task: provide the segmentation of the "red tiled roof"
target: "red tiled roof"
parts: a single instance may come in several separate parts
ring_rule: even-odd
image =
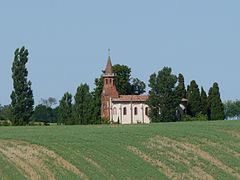
[[[147,95],[120,95],[119,98],[115,98],[111,101],[122,101],[126,102],[126,101],[141,102],[145,102],[147,101],[149,96]]]

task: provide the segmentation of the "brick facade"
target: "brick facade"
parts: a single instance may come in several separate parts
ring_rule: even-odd
[[[115,76],[112,70],[112,66],[111,59],[112,58],[108,57],[108,60],[104,75],[103,76],[104,84],[102,93],[101,98],[101,117],[109,120],[110,116],[110,98],[118,98],[119,96],[119,94],[116,88],[115,83]]]

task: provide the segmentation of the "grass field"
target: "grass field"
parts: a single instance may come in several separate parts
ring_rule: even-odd
[[[0,127],[0,175],[1,179],[108,179],[240,179],[240,121],[217,121],[215,122],[165,123],[145,125],[114,125],[78,126],[59,126],[37,127]]]

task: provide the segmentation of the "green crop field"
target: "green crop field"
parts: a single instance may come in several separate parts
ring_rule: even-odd
[[[107,125],[85,126],[58,126],[0,127],[0,179],[240,179],[240,121],[216,121],[214,122],[200,122],[164,123],[145,125]]]

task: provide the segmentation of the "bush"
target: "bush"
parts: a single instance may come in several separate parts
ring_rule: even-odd
[[[30,121],[28,125],[31,126],[48,126],[51,124],[47,122],[43,122],[31,121],[31,123]]]
[[[1,120],[0,122],[0,126],[11,126],[12,124],[10,120]]]
[[[207,115],[201,114],[203,113],[199,113],[194,117],[189,116],[191,115],[184,115],[183,117],[183,121],[207,121],[208,119]]]
[[[110,122],[109,118],[102,118],[101,120],[101,124],[110,124]]]

